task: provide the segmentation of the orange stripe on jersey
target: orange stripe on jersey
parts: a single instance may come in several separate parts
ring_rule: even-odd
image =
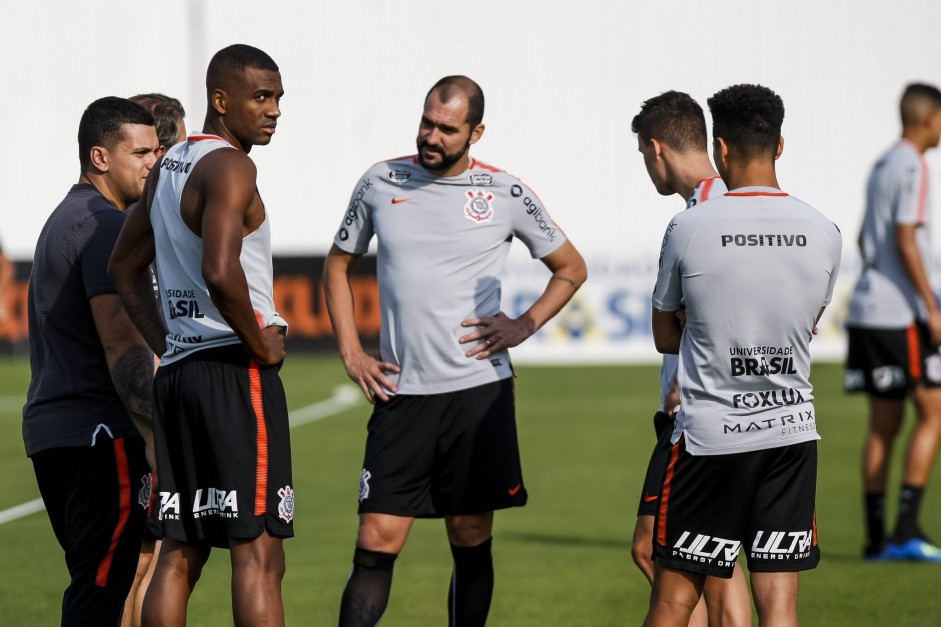
[[[710,198],[710,193],[713,185],[716,179],[721,178],[717,176],[702,179],[701,183],[703,187],[702,188],[700,196],[702,202],[704,202]]]
[[[250,394],[252,407],[256,418],[256,478],[254,515],[263,515],[266,510],[266,503],[268,476],[268,439],[264,413],[259,365],[255,360],[250,360],[249,369]]]
[[[99,587],[106,586],[115,550],[126,526],[130,514],[131,502],[131,489],[126,451],[123,438],[118,438],[113,441],[118,484],[119,508],[118,522],[113,532],[111,541],[107,552],[100,563],[96,574],[95,585]]]
[[[928,175],[928,171],[927,164],[923,155],[919,155],[921,166],[921,176],[917,215],[917,220],[919,225],[923,225],[926,220],[927,209]]]
[[[781,197],[786,197],[790,195],[788,193],[780,192],[728,192],[724,195],[735,197],[751,197],[758,196]]]
[[[214,140],[220,140],[225,141],[221,137],[214,135],[192,135],[187,138],[187,141],[193,141]]]
[[[907,329],[907,342],[909,358],[909,366],[911,377],[917,380],[921,378],[922,374],[922,361],[920,353],[920,340],[917,325],[913,323]]]
[[[670,459],[663,482],[660,498],[656,540],[659,545],[665,546],[667,533],[666,528],[669,507],[669,503],[676,463],[679,456],[679,450],[680,444],[685,436],[681,436],[681,440],[672,446],[671,451]]]
[[[476,160],[472,158],[470,164],[469,169],[473,169],[478,167],[489,171],[494,173],[498,173],[502,171],[498,168]]]
[[[816,515],[815,509],[813,514],[812,529],[812,546],[818,546],[817,530]]]

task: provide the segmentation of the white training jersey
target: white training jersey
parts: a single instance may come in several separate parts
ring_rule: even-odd
[[[686,208],[690,208],[698,205],[712,198],[725,193],[727,188],[723,180],[718,175],[701,180],[687,200]],[[665,408],[665,399],[672,389],[677,376],[678,362],[678,355],[670,354],[663,355],[660,376],[660,385],[661,391],[659,411],[663,412]]]
[[[681,400],[672,442],[685,434],[687,450],[694,455],[726,454],[766,449],[817,439],[810,371],[809,344],[817,313],[830,302],[839,267],[842,239],[836,226],[812,207],[772,187],[743,187],[676,215],[666,230],[661,255],[661,265],[652,300],[655,309],[673,312],[686,305],[686,323],[680,344],[678,376]]]
[[[164,315],[168,327],[167,350],[161,358],[161,364],[169,364],[200,349],[241,343],[240,339],[226,322],[213,303],[202,275],[203,242],[184,222],[180,213],[180,199],[185,185],[201,158],[217,149],[236,149],[221,138],[211,135],[193,134],[184,142],[176,145],[166,152],[160,163],[160,173],[150,213],[156,247],[156,262],[161,300],[164,304]],[[260,326],[288,326],[275,310],[273,299],[273,281],[269,218],[266,211],[265,219],[259,228],[243,238],[240,260],[248,286],[250,299]]]
[[[863,269],[855,285],[846,322],[848,326],[867,328],[905,328],[915,320],[924,320],[928,317],[926,307],[904,267],[896,243],[896,233],[898,225],[915,225],[917,246],[925,268],[929,275],[932,267],[929,222],[929,175],[924,158],[909,141],[903,140],[882,155],[873,168],[867,184],[866,207],[860,235],[860,241]]]
[[[402,368],[398,376],[386,373],[395,381],[400,394],[434,394],[469,388],[513,376],[508,351],[503,350],[482,361],[464,355],[474,344],[460,344],[457,339],[474,331],[460,325],[466,319],[497,314],[501,309],[501,274],[513,237],[519,238],[537,259],[554,252],[565,240],[565,235],[551,219],[538,198],[525,184],[503,171],[473,159],[464,173],[442,178],[424,169],[413,156],[377,163],[366,172],[353,191],[347,211],[335,239],[336,246],[348,253],[365,254],[374,235],[378,240],[377,263],[381,317],[381,358]]]

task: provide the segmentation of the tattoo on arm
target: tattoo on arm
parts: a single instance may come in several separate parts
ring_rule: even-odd
[[[111,369],[111,377],[117,391],[124,403],[132,420],[139,431],[153,431],[153,384],[154,361],[153,353],[146,347],[141,346],[130,349],[116,359]]]
[[[561,276],[557,276],[553,275],[549,280],[557,280],[565,282],[570,284],[573,289],[577,289],[576,282],[571,279],[567,277]]]

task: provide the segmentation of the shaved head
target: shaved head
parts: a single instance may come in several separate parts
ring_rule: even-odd
[[[906,87],[900,102],[900,113],[903,127],[909,127],[918,126],[929,116],[941,109],[941,91],[934,86],[923,84],[911,84]]]
[[[246,69],[258,69],[276,72],[280,69],[270,56],[260,49],[244,44],[234,44],[218,51],[212,58],[207,69],[206,82],[207,91],[211,94],[215,89],[230,90],[233,82],[241,80]]]
[[[472,129],[479,125],[482,121],[484,113],[484,95],[479,85],[468,77],[460,75],[455,75],[442,78],[431,88],[426,96],[426,101],[434,94],[441,103],[447,103],[456,98],[464,98],[468,104],[467,122]]]

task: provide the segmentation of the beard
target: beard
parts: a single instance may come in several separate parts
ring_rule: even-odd
[[[464,157],[467,153],[471,144],[469,140],[459,152],[451,153],[446,153],[442,149],[430,147],[425,141],[417,140],[418,158],[419,163],[426,169],[433,172],[440,172],[448,170]],[[433,164],[426,161],[423,153],[425,150],[439,156],[440,160],[437,164]]]

